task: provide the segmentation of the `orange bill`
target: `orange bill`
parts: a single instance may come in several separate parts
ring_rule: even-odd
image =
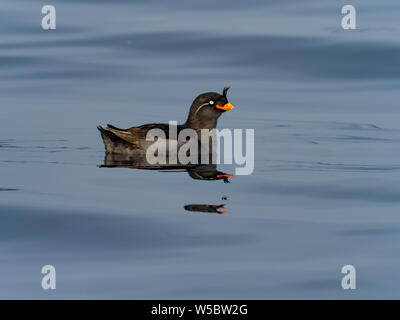
[[[227,103],[223,106],[217,104],[215,107],[222,110],[229,111],[227,110],[231,110],[235,107],[229,102]]]

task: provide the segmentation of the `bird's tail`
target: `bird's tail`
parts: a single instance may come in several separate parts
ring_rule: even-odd
[[[131,146],[125,141],[110,131],[105,128],[101,126],[97,126],[97,129],[100,131],[102,139],[104,143],[106,152],[109,153],[116,153],[120,152],[119,148],[120,149],[124,150],[124,148],[131,148]]]

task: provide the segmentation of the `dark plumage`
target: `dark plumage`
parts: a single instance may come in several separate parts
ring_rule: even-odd
[[[190,108],[188,117],[185,123],[177,126],[177,133],[186,128],[190,128],[195,130],[200,138],[200,129],[212,129],[216,128],[218,118],[226,111],[233,109],[235,107],[227,101],[227,92],[229,88],[224,88],[222,95],[215,92],[209,92],[201,94],[194,100]],[[109,124],[104,128],[98,125],[98,130],[100,131],[105,147],[107,153],[134,153],[141,150],[142,151],[146,149],[150,143],[146,141],[146,135],[149,130],[154,129],[160,129],[164,131],[167,139],[169,138],[169,125],[161,123],[152,123],[126,129],[121,129]]]

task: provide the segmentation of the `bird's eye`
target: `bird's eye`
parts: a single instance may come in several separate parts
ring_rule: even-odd
[[[210,99],[209,104],[213,105],[215,103],[213,102],[215,101],[211,100]]]

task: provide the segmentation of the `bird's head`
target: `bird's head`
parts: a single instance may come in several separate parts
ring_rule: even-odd
[[[191,106],[186,124],[190,127],[194,129],[212,129],[216,127],[217,121],[221,114],[234,108],[234,106],[228,101],[227,96],[228,87],[226,87],[221,94],[214,92],[209,92],[201,94],[194,100]]]

